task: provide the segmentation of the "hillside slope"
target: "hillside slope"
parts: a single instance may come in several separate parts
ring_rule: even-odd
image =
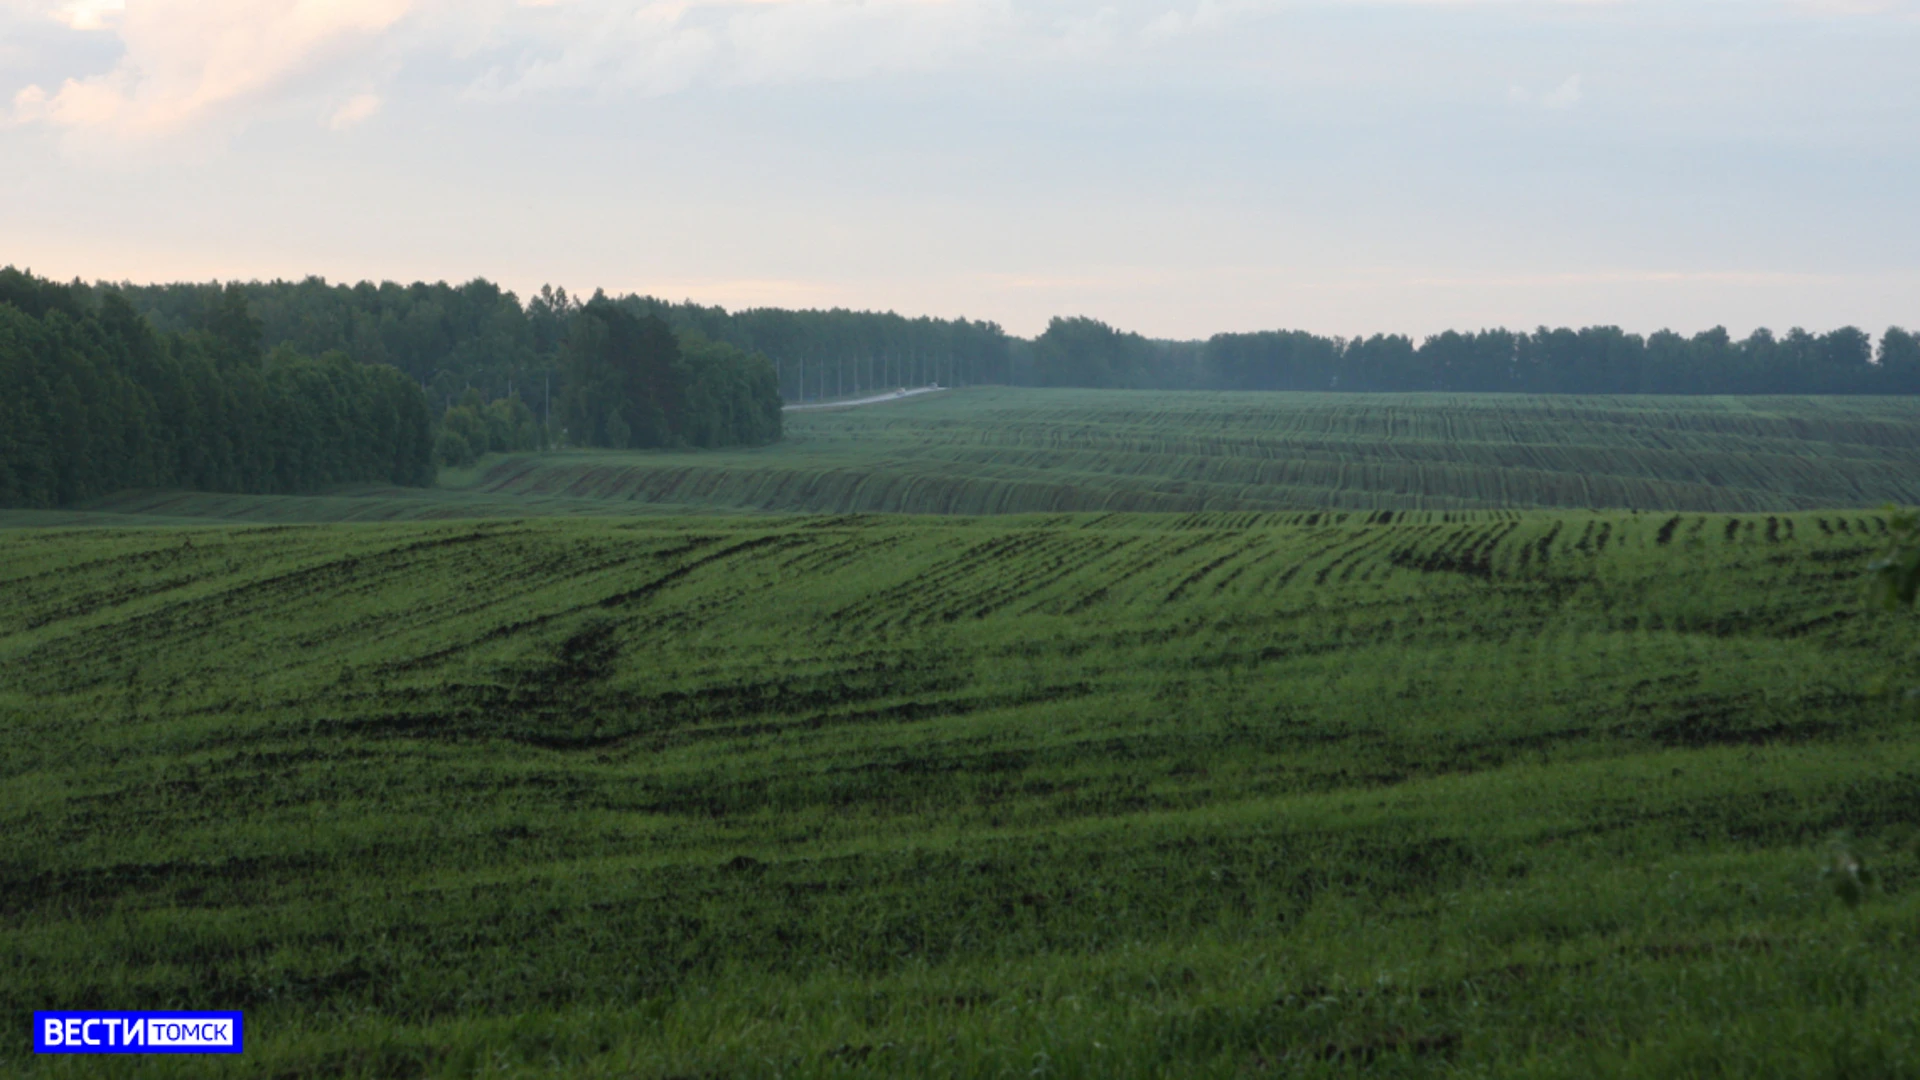
[[[172,492],[126,492],[56,512],[0,512],[0,526],[117,521],[124,516],[259,522],[393,521],[542,516],[623,516],[728,512],[982,514],[1076,512],[1605,508],[1699,512],[1768,512],[1920,502],[1920,410],[1905,398],[1607,398],[1450,395],[1223,394],[973,388],[865,407],[790,414],[782,444],[743,451],[564,452],[491,457],[476,469],[443,471],[438,489],[359,487],[308,496],[238,496]]]
[[[1315,509],[1442,509],[1605,508],[1696,511],[1776,511],[1920,501],[1920,411],[1907,399],[1783,398],[1596,398],[1507,395],[1368,395],[975,389],[892,405],[790,417],[786,443],[748,453],[531,456],[501,461],[469,482],[474,492],[772,510],[968,514],[1094,511],[1264,511]]]
[[[1856,577],[1884,530],[1873,514],[1680,515],[1424,513],[592,522],[0,532],[0,831],[0,1025],[22,1030],[36,1007],[247,1009],[253,1047],[243,1062],[101,1062],[100,1075],[641,1075],[1203,1076],[1524,1072],[1530,1075],[1889,1075],[1918,1051],[1920,727],[1910,709],[1862,689],[1906,652],[1894,625],[1854,604]],[[0,1042],[0,1069],[61,1076],[13,1042]]]

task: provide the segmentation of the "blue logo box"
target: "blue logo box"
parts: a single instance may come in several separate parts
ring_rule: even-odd
[[[34,1047],[37,1054],[241,1054],[243,1049],[243,1014],[239,1012],[147,1012],[35,1011],[33,1025]]]

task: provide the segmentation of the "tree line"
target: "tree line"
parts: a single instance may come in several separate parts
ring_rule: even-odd
[[[19,390],[0,403],[0,506],[54,506],[129,487],[168,487],[253,493],[297,493],[347,481],[431,485],[438,465],[465,466],[487,452],[537,449],[558,443],[616,448],[761,444],[781,437],[781,403],[776,368],[764,358],[686,326],[678,332],[647,303],[596,296],[584,305],[549,289],[529,305],[481,280],[462,286],[326,286],[320,282],[125,286],[53,283],[9,267],[0,271],[0,377]],[[438,418],[432,418],[428,394],[447,389]]]
[[[0,420],[0,506],[51,507],[132,487],[174,487],[226,492],[289,493],[350,481],[426,485],[434,479],[429,412],[417,384],[393,367],[357,363],[338,350],[313,358],[287,346],[264,350],[260,325],[241,290],[215,290],[187,328],[160,332],[120,293],[59,285],[10,268],[0,269]]]
[[[1453,331],[1416,341],[1403,335],[1327,336],[1298,331],[1220,334],[1204,341],[1153,340],[1088,318],[1057,318],[1033,341],[1011,337],[993,322],[906,317],[890,312],[722,308],[634,295],[580,300],[550,286],[525,300],[481,278],[462,284],[333,284],[310,278],[240,285],[268,340],[313,356],[337,349],[360,361],[398,366],[422,385],[438,411],[458,409],[469,388],[482,398],[474,416],[460,420],[469,436],[485,404],[517,397],[529,407],[542,438],[566,428],[575,443],[612,442],[623,425],[636,445],[719,445],[768,439],[766,422],[746,423],[756,378],[739,353],[766,357],[778,399],[803,402],[926,383],[1155,388],[1667,394],[1920,394],[1920,341],[1896,327],[1878,340],[1851,326],[1825,333],[1756,331],[1739,340],[1719,328],[1687,337],[1667,330],[1644,337],[1615,328]],[[665,323],[686,353],[678,359],[680,390],[630,379],[632,411],[609,431],[605,415],[584,415],[581,395],[562,384],[583,374],[568,345],[581,318],[604,324],[609,309]],[[209,284],[116,286],[163,331],[190,330],[221,286]],[[661,429],[648,409],[699,409]]]
[[[1817,335],[1797,328],[1779,336],[1762,328],[1737,341],[1722,327],[1688,336],[1665,330],[1644,337],[1611,327],[1444,332],[1417,343],[1401,334],[1346,338],[1295,331],[1219,334],[1203,342],[1155,341],[1088,318],[1056,318],[1013,364],[1017,380],[1031,385],[1248,390],[1511,392],[1597,394],[1920,394],[1920,337],[1894,326],[1878,340],[1852,326]]]
[[[1008,336],[993,322],[906,317],[890,312],[756,308],[737,311],[640,295],[609,297],[598,291],[586,302],[550,285],[523,301],[483,278],[462,284],[333,284],[313,278],[241,284],[271,343],[285,342],[310,355],[337,349],[365,362],[390,364],[410,374],[439,407],[454,408],[469,388],[488,403],[517,395],[545,420],[563,410],[561,381],[573,366],[566,347],[575,324],[593,307],[593,320],[605,322],[607,304],[640,319],[658,318],[687,346],[687,405],[720,404],[713,396],[743,377],[741,354],[757,354],[771,362],[776,395],[787,402],[846,396],[894,386],[1011,382]],[[218,284],[123,284],[95,286],[123,292],[162,329],[191,328]],[[720,410],[689,419],[685,427],[694,443],[748,430],[736,407],[730,420]],[[630,430],[648,430],[645,416],[625,420]],[[603,432],[604,417],[592,421]]]
[[[780,392],[776,367],[749,347],[716,310],[598,293],[584,303],[560,289],[545,288],[526,302],[483,278],[462,284],[333,284],[313,276],[297,282],[73,285],[78,293],[122,293],[161,332],[189,332],[228,291],[244,296],[267,341],[308,355],[339,351],[362,363],[392,366],[417,383],[438,414],[432,437],[434,456],[442,465],[465,466],[484,453],[563,445],[616,447],[719,446],[768,443],[780,437]]]
[[[964,319],[910,318],[891,312],[757,308],[732,312],[689,302],[674,304],[648,297],[629,297],[620,301],[635,311],[654,313],[674,326],[766,356],[775,364],[781,397],[795,402],[853,396],[907,386],[1013,383],[1013,340],[996,323]]]

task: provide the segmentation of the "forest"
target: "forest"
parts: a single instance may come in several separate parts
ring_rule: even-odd
[[[905,317],[891,312],[725,308],[632,295],[581,300],[547,286],[525,302],[491,282],[340,285],[311,279],[241,284],[268,340],[314,356],[336,348],[363,362],[392,364],[418,381],[438,408],[455,407],[470,388],[486,403],[517,395],[544,419],[561,414],[568,334],[589,307],[657,318],[683,341],[700,340],[768,359],[782,401],[818,400],[925,383],[1149,389],[1504,392],[1596,394],[1920,394],[1920,338],[1895,326],[1878,340],[1853,326],[1822,333],[1757,329],[1737,340],[1722,327],[1687,336],[1668,330],[1640,336],[1611,326],[1448,331],[1419,340],[1396,334],[1329,336],[1293,330],[1217,334],[1203,341],[1156,340],[1086,317],[1056,318],[1032,341],[1012,336],[992,322]],[[189,330],[220,286],[214,284],[104,285],[75,287],[121,291],[162,330]],[[569,420],[603,431],[605,417]],[[704,431],[717,425],[710,419],[691,425]]]
[[[303,492],[346,481],[426,486],[434,479],[428,410],[416,384],[391,367],[358,363],[335,350],[314,359],[286,346],[263,351],[261,330],[240,291],[220,292],[191,330],[158,333],[123,296],[110,292],[97,298],[10,269],[0,270],[0,379],[9,391],[0,397],[0,506],[55,506],[126,488],[169,487],[252,493]]]
[[[437,407],[455,406],[468,388],[489,402],[517,395],[544,418],[550,404],[559,423],[569,334],[584,314],[603,325],[613,309],[663,322],[683,342],[704,343],[688,350],[690,405],[710,397],[718,385],[743,378],[741,354],[757,354],[773,362],[778,397],[789,401],[836,397],[886,386],[1014,382],[1007,335],[993,323],[842,310],[727,309],[642,296],[609,297],[599,291],[584,302],[562,288],[544,287],[525,301],[483,278],[456,286],[440,283],[343,285],[311,277],[301,280],[240,284],[265,328],[266,338],[314,354],[338,348],[359,360],[396,366],[422,385]],[[153,285],[102,284],[88,288],[121,291],[160,328],[189,329],[220,285],[200,283]],[[725,428],[728,422],[710,413],[686,425],[697,434]],[[698,374],[708,360],[734,366],[733,373]],[[603,429],[604,416],[590,422]]]
[[[0,377],[16,390],[0,406],[0,506],[60,506],[118,490],[157,487],[260,494],[308,492],[345,482],[429,486],[439,465],[464,466],[486,452],[535,449],[559,443],[620,448],[760,444],[780,437],[780,397],[773,368],[765,359],[689,328],[678,330],[644,307],[596,298],[583,306],[551,293],[523,310],[513,295],[479,282],[459,290],[433,285],[400,292],[431,300],[372,320],[367,306],[323,310],[298,298],[379,298],[399,287],[282,292],[260,285],[134,287],[61,285],[9,267],[0,271]],[[428,398],[429,387],[448,390],[443,401]]]
[[[1664,330],[1645,337],[1608,326],[1568,329],[1449,331],[1416,342],[1405,336],[1328,337],[1297,331],[1219,334],[1203,342],[1156,341],[1086,318],[1056,318],[1032,345],[1019,373],[1034,385],[1123,388],[1399,392],[1517,392],[1551,394],[1920,394],[1920,338],[1898,327],[1889,328],[1878,342],[1853,326],[1818,335],[1796,327],[1780,337],[1763,327],[1736,341],[1723,327],[1687,336]]]
[[[661,317],[597,296],[570,316],[550,368],[543,369],[538,397],[544,413],[537,418],[515,387],[514,375],[527,387],[526,368],[505,368],[507,395],[490,400],[470,382],[446,409],[436,441],[436,455],[444,465],[463,466],[486,452],[538,449],[556,443],[617,449],[759,445],[780,439],[782,403],[773,366],[763,357],[706,337],[696,330],[676,331]]]

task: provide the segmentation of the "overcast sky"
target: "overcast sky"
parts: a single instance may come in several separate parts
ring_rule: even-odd
[[[524,295],[544,283],[742,306],[843,306],[986,318],[1031,335],[1053,314],[1087,314],[1159,337],[1288,326],[1339,334],[1613,322],[1631,330],[1920,324],[1920,0],[1669,0],[1638,2],[1347,0],[0,0],[0,260],[60,278],[494,279]]]

